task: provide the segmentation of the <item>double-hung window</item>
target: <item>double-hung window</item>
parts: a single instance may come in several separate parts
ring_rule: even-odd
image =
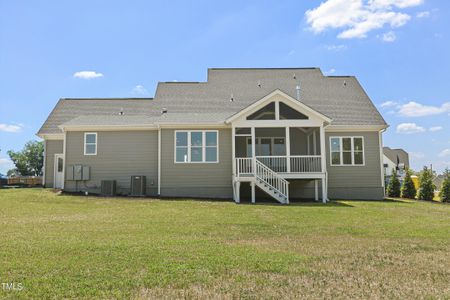
[[[97,155],[97,133],[85,133],[84,136],[84,155]]]
[[[218,131],[204,130],[194,130],[190,131],[175,131],[175,163],[214,163],[218,162]]]
[[[364,142],[363,137],[330,137],[330,161],[332,166],[341,166],[364,165]]]

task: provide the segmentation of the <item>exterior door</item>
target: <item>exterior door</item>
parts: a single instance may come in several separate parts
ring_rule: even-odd
[[[63,185],[64,171],[64,158],[63,154],[55,154],[54,165],[54,188],[58,189],[62,189]]]

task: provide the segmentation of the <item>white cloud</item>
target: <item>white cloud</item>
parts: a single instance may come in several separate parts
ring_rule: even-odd
[[[424,105],[413,101],[412,101],[400,106],[399,113],[400,115],[410,117],[417,117],[435,115],[447,112],[450,112],[450,102],[445,103],[440,106],[441,107]]]
[[[6,174],[7,170],[14,168],[14,163],[8,158],[0,157],[0,173]]]
[[[423,11],[416,14],[417,19],[418,18],[426,18],[430,16],[430,12],[428,11]]]
[[[10,163],[10,161],[6,158],[0,158],[0,165],[2,165]]]
[[[446,168],[450,168],[450,161],[438,161],[433,164],[433,169],[438,170],[440,169],[442,173],[442,171]]]
[[[330,51],[337,51],[335,52],[347,49],[347,46],[345,45],[339,44],[341,45],[326,45],[325,48]]]
[[[95,71],[78,71],[80,72],[75,72],[73,75],[74,78],[89,79],[99,78],[104,76],[103,74]]]
[[[424,158],[426,156],[421,152],[409,152],[409,155],[411,158],[420,159]]]
[[[288,56],[290,56],[294,54],[295,54],[295,50],[290,50],[288,54]]]
[[[326,76],[327,75],[331,75],[335,73],[336,71],[336,69],[332,68],[329,70],[324,72]]]
[[[414,123],[402,123],[398,125],[396,129],[397,129],[397,133],[408,134],[421,133],[426,131],[425,128],[421,127]]]
[[[438,156],[441,157],[446,157],[450,156],[450,148],[449,148],[442,150],[439,154]]]
[[[14,164],[13,163],[10,159],[6,158],[0,158],[0,166],[4,168],[11,167],[13,167]]]
[[[415,6],[422,4],[425,0],[369,0],[369,5],[374,8],[391,8],[395,6],[399,8],[405,8]]]
[[[441,126],[432,126],[434,127],[430,127],[429,130],[429,131],[434,132],[442,130],[444,128]]]
[[[393,107],[398,106],[398,103],[394,101],[386,101],[384,102],[380,105],[382,108],[387,107]]]
[[[145,87],[141,85],[136,85],[132,90],[131,92],[134,94],[140,95],[144,95],[148,94],[147,88],[146,90]]]
[[[395,28],[403,26],[411,19],[410,15],[397,11],[401,9],[422,4],[424,0],[341,0],[328,0],[321,3],[318,7],[306,11],[305,14],[307,22],[314,33],[319,33],[329,29],[337,29],[341,30],[337,37],[342,39],[361,38],[365,38],[370,31],[382,28],[386,25]]]
[[[0,124],[0,132],[5,132],[16,133],[21,131],[23,126],[22,126],[19,124],[15,125],[7,124]]]
[[[384,33],[381,37],[382,41],[387,42],[394,42],[396,40],[396,36],[395,32],[391,31],[390,31],[386,33]]]

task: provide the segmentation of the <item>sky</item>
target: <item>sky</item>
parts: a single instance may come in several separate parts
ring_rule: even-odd
[[[6,150],[20,150],[27,141],[37,139],[36,133],[60,97],[153,97],[158,81],[206,81],[207,68],[218,67],[320,67],[325,75],[355,75],[390,126],[384,135],[384,145],[393,148],[402,148],[409,152],[412,167],[416,170],[432,163],[434,170],[441,171],[450,164],[450,2],[434,0],[352,0],[292,1],[116,1],[16,1],[0,0],[0,174],[13,167]]]

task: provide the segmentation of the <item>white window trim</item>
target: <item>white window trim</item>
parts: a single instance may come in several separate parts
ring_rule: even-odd
[[[329,139],[329,152],[330,166],[336,166],[349,167],[347,166],[361,167],[365,166],[365,144],[364,137],[362,136],[330,136]],[[350,164],[343,164],[343,152],[344,152],[342,148],[343,146],[342,139],[344,138],[350,138],[351,140],[351,157],[352,163]],[[363,163],[361,164],[355,164],[354,159],[354,152],[355,154],[354,145],[354,139],[356,138],[361,138],[362,140],[362,155]],[[339,151],[340,155],[340,164],[333,164],[332,159],[332,145],[331,140],[334,138],[338,138],[340,141],[340,147]]]
[[[86,156],[90,156],[97,155],[98,149],[98,137],[97,132],[85,132],[84,135],[84,155]],[[86,153],[86,146],[89,145],[95,145],[95,153]],[[95,135],[95,143],[87,143],[86,140],[87,135]]]
[[[174,130],[174,163],[177,164],[215,164],[219,163],[219,130]],[[191,161],[191,132],[202,132],[202,161]],[[188,160],[185,162],[178,162],[176,159],[176,151],[178,147],[187,147],[187,154]],[[206,161],[206,148],[213,148],[213,147],[217,148],[217,161]],[[206,133],[215,131],[217,139],[216,143],[217,142],[216,146],[206,146]],[[176,146],[176,139],[177,133],[187,133],[187,146]],[[195,148],[200,146],[194,146]]]

